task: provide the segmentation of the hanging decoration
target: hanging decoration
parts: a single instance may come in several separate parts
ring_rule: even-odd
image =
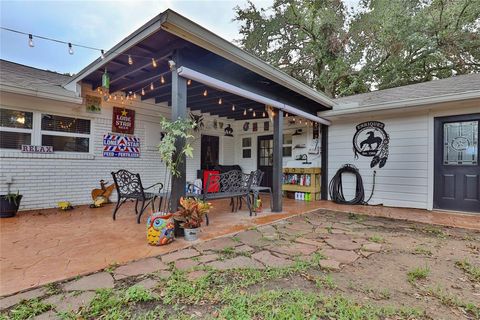
[[[225,135],[226,136],[233,137],[233,129],[232,129],[230,124],[227,124],[226,128],[224,129]]]
[[[135,115],[135,111],[134,110],[116,107],[113,107],[112,128],[112,132],[116,133],[129,134],[134,134]]]
[[[388,158],[389,152],[389,136],[384,129],[385,125],[384,123],[377,121],[369,121],[358,124],[356,127],[356,132],[353,138],[353,148],[355,159],[358,159],[358,155],[361,155],[365,157],[373,157],[370,166],[372,168],[378,164],[378,168],[382,168],[385,164]]]
[[[101,113],[101,98],[96,96],[88,95],[86,95],[85,98],[86,111],[92,113]]]

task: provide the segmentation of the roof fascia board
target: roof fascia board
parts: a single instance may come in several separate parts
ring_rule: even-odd
[[[312,100],[331,108],[335,103],[332,99],[318,92],[274,67],[270,65],[253,55],[241,49],[190,20],[168,9],[164,22],[161,24],[163,29],[179,37],[189,41],[201,47],[221,56],[242,66],[266,78],[303,95]]]
[[[427,105],[433,105],[434,108],[436,103],[452,102],[462,100],[466,100],[480,98],[480,90],[470,91],[461,93],[449,94],[431,97],[423,98],[405,99],[405,100],[382,103],[364,106],[355,106],[353,102],[345,103],[351,106],[342,109],[341,103],[337,103],[337,110],[318,112],[325,117],[332,117],[336,116],[370,112],[388,110],[403,108],[412,108],[421,107]]]
[[[69,96],[65,96],[57,93],[41,91],[32,89],[21,88],[2,84],[0,87],[0,91],[11,93],[24,95],[42,98],[64,102],[79,104],[83,104],[83,98],[79,97]]]
[[[76,90],[75,84],[82,80],[88,75],[115,58],[119,56],[118,52],[124,52],[155,32],[160,29],[166,13],[161,13],[152,19],[127,37],[104,54],[105,59],[98,58],[83,69],[77,74],[72,77],[68,82],[63,85],[66,89],[72,90]]]

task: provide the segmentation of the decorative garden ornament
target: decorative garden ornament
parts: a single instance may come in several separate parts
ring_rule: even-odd
[[[147,240],[150,245],[160,246],[165,245],[171,243],[174,239],[174,224],[172,218],[173,214],[166,214],[162,212],[158,212],[152,214],[147,220]]]

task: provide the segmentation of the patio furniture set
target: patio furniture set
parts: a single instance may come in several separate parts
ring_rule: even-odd
[[[230,204],[233,213],[242,208],[242,201],[246,202],[251,217],[254,209],[253,208],[259,197],[259,193],[270,193],[270,203],[273,195],[270,187],[260,186],[264,175],[261,170],[252,171],[249,175],[239,170],[231,170],[223,173],[209,175],[203,188],[193,184],[188,184],[187,187],[186,197],[190,197],[197,198],[203,201],[209,201],[223,199],[231,199]],[[155,203],[158,199],[159,203],[158,209],[162,207],[162,202],[167,200],[169,193],[161,182],[144,188],[139,173],[135,174],[127,170],[122,169],[111,173],[116,187],[118,198],[113,214],[113,220],[115,220],[118,209],[128,200],[135,200],[135,210],[137,217],[137,223],[140,223],[141,217],[145,210],[150,206],[155,213]],[[206,214],[206,224],[209,225],[209,218]]]

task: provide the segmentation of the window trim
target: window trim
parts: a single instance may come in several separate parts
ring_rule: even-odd
[[[88,152],[81,152],[59,151],[54,150],[54,154],[65,155],[93,155],[95,150],[94,145],[93,132],[95,131],[93,118],[69,114],[55,112],[32,110],[25,108],[13,106],[3,106],[2,104],[1,108],[25,112],[29,112],[33,113],[32,125],[32,129],[16,128],[0,127],[0,131],[4,131],[24,133],[31,133],[31,144],[33,145],[42,146],[42,135],[48,135],[72,137],[87,138],[89,139],[89,147]],[[87,120],[90,121],[90,133],[88,134],[55,131],[43,130],[41,128],[41,121],[44,114]],[[16,152],[21,153],[21,149],[16,149],[0,148],[0,150],[8,152]]]

